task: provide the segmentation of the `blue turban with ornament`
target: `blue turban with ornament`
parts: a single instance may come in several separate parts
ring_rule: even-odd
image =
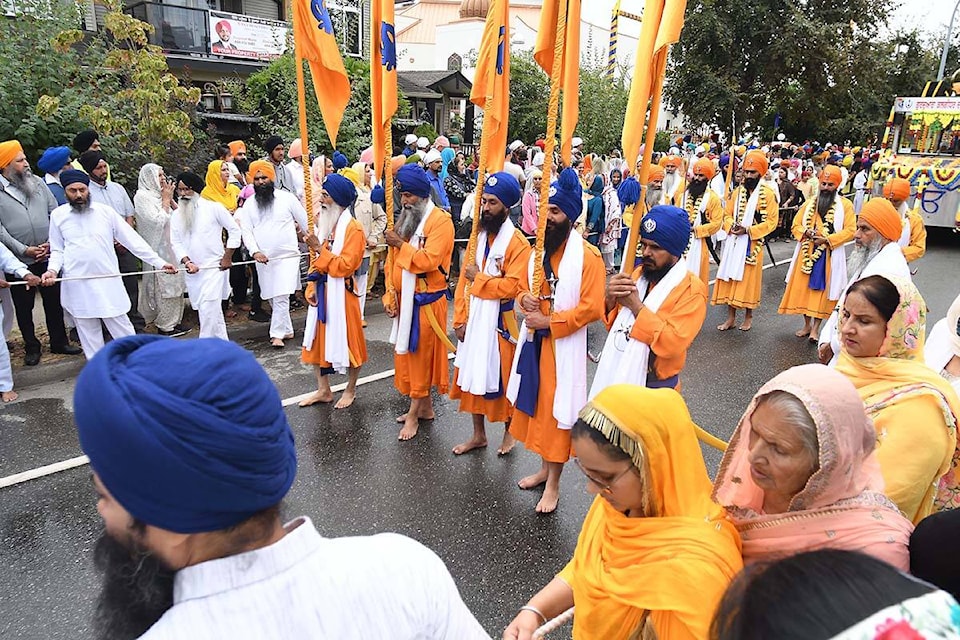
[[[406,164],[397,171],[396,180],[399,185],[401,193],[409,193],[421,198],[426,198],[430,197],[431,187],[429,180],[424,169],[420,166],[416,164]]]
[[[691,226],[687,212],[681,208],[669,205],[659,205],[651,208],[643,218],[640,225],[641,237],[652,241],[676,257],[681,257],[687,249],[690,240]]]
[[[75,416],[80,444],[104,486],[132,516],[152,526],[181,534],[223,530],[243,522],[259,512],[278,505],[292,485],[297,468],[294,440],[276,387],[250,352],[231,342],[213,338],[183,341],[152,335],[137,335],[114,340],[92,357],[78,377],[74,394]]]
[[[348,178],[339,174],[330,174],[324,178],[322,189],[328,193],[339,206],[346,208],[353,204],[357,197],[357,192],[354,183]]]
[[[518,180],[511,174],[504,172],[497,172],[487,177],[483,187],[483,193],[496,197],[505,207],[510,208],[517,204],[520,200],[522,195],[522,191]]]
[[[53,174],[62,169],[69,162],[70,156],[70,149],[66,146],[61,146],[57,147],[50,147],[43,152],[37,163],[38,168],[47,173]]]
[[[576,171],[571,168],[566,168],[560,174],[558,180],[550,185],[548,204],[558,206],[572,222],[576,221],[583,212],[582,187]]]
[[[334,151],[332,158],[332,164],[335,171],[338,171],[347,167],[349,163],[348,159],[345,155],[338,151]]]

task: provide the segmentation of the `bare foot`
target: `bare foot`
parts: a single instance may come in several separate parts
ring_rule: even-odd
[[[804,337],[810,335],[810,331],[811,331],[809,327],[804,327],[796,332],[795,331],[795,336],[799,338],[803,338]]]
[[[417,435],[419,426],[419,422],[416,418],[406,420],[403,427],[400,431],[398,436],[398,440],[403,441],[409,441]]]
[[[320,403],[328,403],[332,402],[333,398],[332,392],[328,392],[324,393],[319,391],[316,391],[306,398],[305,398],[298,403],[298,407],[305,407],[314,405]]]
[[[420,413],[417,417],[421,420],[435,420],[435,412],[432,410],[429,411],[424,413]],[[407,420],[409,412],[401,415],[396,418],[396,422],[399,424],[404,424]]]
[[[8,403],[14,401],[18,399],[18,393],[12,390],[0,393],[0,399],[4,403]]]
[[[809,341],[815,344],[819,343],[819,336],[812,332],[809,336]]]
[[[461,455],[475,449],[481,449],[486,447],[488,443],[487,443],[486,439],[478,439],[474,438],[467,442],[459,444],[452,449],[452,452],[456,455]]]
[[[519,488],[523,490],[530,490],[546,483],[547,477],[547,470],[542,469],[534,474],[524,477],[517,483]]]
[[[288,333],[282,338],[285,340],[294,338],[294,334],[292,333]]]
[[[730,329],[734,326],[735,322],[729,320],[717,326],[718,331],[726,331]]]
[[[509,431],[505,431],[501,445],[497,450],[497,456],[504,456],[510,453],[515,446],[517,441]]]
[[[355,390],[345,390],[335,405],[335,409],[342,409],[350,407],[354,402],[356,395]]]
[[[752,327],[752,319],[748,319],[750,320],[746,320],[739,326],[739,330],[744,331],[744,332],[749,331]]]
[[[544,490],[543,494],[535,509],[536,513],[546,514],[553,513],[557,507],[559,499],[559,494],[558,490],[553,490],[548,488]]]
[[[275,348],[282,348],[284,347],[284,343],[282,339],[276,338],[272,338],[270,341],[271,346]]]

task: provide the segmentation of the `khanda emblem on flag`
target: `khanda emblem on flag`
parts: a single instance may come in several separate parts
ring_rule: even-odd
[[[330,15],[325,5],[325,0],[311,0],[311,12],[318,23],[318,27],[322,28],[326,33],[333,35],[333,27]]]
[[[380,51],[381,63],[387,72],[392,71],[396,68],[396,45],[395,26],[384,21],[381,26],[381,44]]]
[[[503,73],[505,53],[505,26],[501,25],[499,29],[499,34],[496,64],[496,71],[498,75],[502,75]]]

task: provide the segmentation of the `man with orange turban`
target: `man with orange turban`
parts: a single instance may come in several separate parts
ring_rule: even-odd
[[[745,155],[743,163],[743,184],[735,189],[727,203],[722,228],[727,235],[723,243],[721,258],[711,304],[728,306],[728,316],[726,321],[717,327],[720,331],[730,330],[736,323],[736,312],[738,308],[745,308],[745,318],[739,328],[743,331],[751,330],[753,310],[759,306],[761,296],[763,251],[765,239],[777,226],[779,210],[775,193],[767,186],[759,183],[769,168],[767,157],[762,151],[752,150]]]
[[[657,204],[665,204],[677,206],[681,206],[684,192],[686,188],[686,181],[681,169],[685,164],[680,156],[672,155],[666,155],[662,162],[662,166],[665,173],[663,180],[663,191],[661,199]]]
[[[787,286],[778,310],[780,314],[803,315],[804,326],[795,333],[797,337],[808,337],[813,342],[817,343],[821,322],[830,316],[847,284],[846,252],[844,246],[855,236],[856,218],[853,202],[839,195],[838,188],[843,176],[838,167],[828,164],[821,172],[817,198],[806,201],[793,218],[792,233],[797,243],[787,276]]]
[[[710,181],[716,176],[715,162],[705,157],[697,160],[693,165],[693,177],[687,186],[683,199],[683,207],[687,213],[691,224],[691,233],[690,244],[686,254],[686,263],[689,271],[697,275],[706,284],[709,279],[709,251],[707,244],[709,237],[720,230],[724,218],[723,204],[718,194],[709,188]]]
[[[881,198],[873,198],[865,203],[858,217],[854,237],[855,247],[848,257],[847,266],[848,283],[852,284],[858,280],[872,275],[895,276],[910,279],[911,273],[898,241],[902,231],[900,215],[888,200]],[[840,351],[838,335],[839,313],[843,299],[841,295],[840,302],[835,308],[820,332],[818,354],[821,362],[833,366]]]
[[[897,241],[908,263],[925,255],[927,233],[922,218],[916,208],[910,209],[906,202],[909,198],[911,190],[910,182],[902,178],[893,178],[883,186],[883,197],[890,201],[901,217],[902,223],[902,233]]]
[[[247,158],[247,151],[245,143],[241,140],[236,140],[228,143],[232,160],[227,163],[229,168],[231,177],[230,180],[241,188],[247,184],[245,177],[249,167],[249,161]]]

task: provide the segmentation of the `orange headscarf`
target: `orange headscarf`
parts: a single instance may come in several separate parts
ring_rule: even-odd
[[[270,162],[262,159],[250,163],[249,169],[247,175],[247,182],[252,184],[257,173],[262,172],[272,181],[276,182],[276,173],[274,165]]]
[[[743,163],[743,170],[756,170],[762,178],[769,169],[769,162],[766,156],[762,151],[756,150],[751,150],[745,155]]]
[[[217,159],[208,164],[205,180],[205,186],[201,192],[201,197],[223,205],[226,209],[232,213],[237,209],[240,190],[235,184],[229,183],[224,186],[221,174],[221,169],[225,162]]]
[[[695,433],[695,426],[681,396],[673,389],[649,389],[632,385],[613,385],[600,392],[582,411],[580,417],[636,461],[645,458],[650,480],[651,503],[656,505],[657,516],[629,518],[612,507],[601,495],[596,498],[587,515],[572,559],[559,575],[573,588],[575,609],[573,636],[581,640],[624,640],[637,630],[647,610],[660,640],[689,640],[706,638],[714,610],[734,575],[742,568],[739,538],[723,509],[710,499],[711,485]]]
[[[236,140],[228,143],[231,154],[235,156],[240,151],[246,152],[246,148],[245,143],[241,140]]]
[[[18,140],[9,140],[8,141],[0,142],[0,169],[4,168],[10,164],[19,154],[23,153],[23,149]]]
[[[892,243],[898,241],[903,232],[903,224],[899,213],[888,200],[881,198],[872,198],[863,204],[858,218],[865,222]]]
[[[665,177],[665,172],[663,168],[655,165],[650,167],[648,177],[648,181],[663,180]]]
[[[673,155],[668,155],[663,158],[661,163],[663,167],[671,167],[680,168],[682,164],[682,160],[679,156]]]
[[[693,168],[694,173],[698,172],[698,171],[704,174],[709,181],[714,178],[716,174],[716,170],[713,160],[706,158],[701,158],[694,163]]]
[[[819,175],[819,179],[822,181],[826,179],[839,187],[843,179],[842,171],[836,165],[825,165]]]
[[[883,188],[883,196],[889,200],[905,201],[909,198],[911,190],[911,186],[908,180],[901,178],[893,178],[885,184]]]

